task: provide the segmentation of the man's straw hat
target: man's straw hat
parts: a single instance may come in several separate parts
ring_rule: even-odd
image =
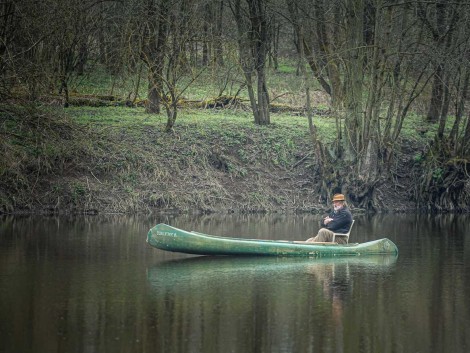
[[[345,201],[345,198],[343,194],[335,194],[332,201]]]

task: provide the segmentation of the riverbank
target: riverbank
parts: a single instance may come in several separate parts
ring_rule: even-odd
[[[207,212],[299,212],[322,213],[329,207],[328,200],[318,192],[321,182],[316,177],[307,120],[304,116],[283,113],[272,115],[272,124],[268,126],[255,126],[249,112],[242,110],[213,109],[209,110],[183,110],[179,114],[175,130],[170,133],[162,132],[167,118],[163,115],[147,115],[142,108],[107,107],[43,108],[10,106],[2,108],[2,151],[0,194],[0,212],[5,213],[78,213]],[[413,169],[417,158],[431,139],[432,131],[417,134],[410,120],[409,130],[398,151],[394,169],[374,191],[379,211],[400,212],[416,209],[413,191],[414,174]],[[335,121],[328,116],[314,117],[320,137],[326,145],[332,141]]]

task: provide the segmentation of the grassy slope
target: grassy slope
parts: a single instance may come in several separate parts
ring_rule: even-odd
[[[104,107],[43,108],[39,109],[17,106],[0,106],[0,130],[2,155],[0,159],[0,210],[10,212],[20,211],[71,212],[129,212],[154,210],[205,211],[320,211],[325,205],[316,192],[318,180],[315,180],[306,118],[287,114],[272,114],[272,125],[263,127],[254,125],[251,113],[246,110],[180,110],[174,133],[164,133],[165,115],[147,115],[142,108]],[[405,122],[403,137],[406,142],[397,162],[398,166],[397,183],[389,183],[380,190],[384,208],[401,209],[412,207],[407,188],[409,170],[399,171],[402,166],[413,161],[433,135],[433,126],[424,134],[416,134],[416,126],[421,126],[419,117],[411,117]],[[304,101],[298,77],[287,67],[271,77],[271,96],[275,103],[301,107]],[[124,80],[112,83],[107,77],[97,75],[94,82],[85,77],[76,89],[85,94],[117,94],[123,98],[132,87],[132,82]],[[224,79],[210,73],[204,82],[192,85],[193,89],[184,96],[189,99],[205,99],[216,96]],[[314,117],[322,142],[327,143],[334,138],[334,119],[327,117]],[[326,108],[326,99],[317,91],[314,95],[314,107]],[[233,86],[224,93],[233,94],[237,89]]]
[[[132,212],[158,210],[201,211],[320,211],[323,206],[316,191],[316,184],[311,167],[313,162],[310,150],[307,122],[304,117],[272,114],[272,125],[261,127],[253,124],[251,114],[244,111],[214,110],[194,111],[181,111],[174,133],[164,133],[165,116],[147,115],[142,108],[127,108],[117,107],[99,108],[82,107],[66,109],[66,114],[60,109],[42,113],[29,114],[22,125],[12,120],[9,132],[17,137],[2,145],[7,154],[2,164],[1,209],[8,211]],[[334,120],[327,117],[315,118],[319,131],[324,141],[332,137]],[[385,202],[384,207],[397,208],[391,204]],[[413,158],[414,152],[406,158]]]

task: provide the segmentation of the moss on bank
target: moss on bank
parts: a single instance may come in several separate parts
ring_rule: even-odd
[[[313,162],[306,118],[299,116],[273,115],[271,126],[254,126],[251,114],[241,111],[216,110],[210,111],[180,111],[175,132],[164,133],[165,116],[147,115],[139,108],[108,107],[104,108],[90,107],[72,108],[68,110],[10,106],[1,106],[1,114],[0,207],[1,212],[91,213],[171,211],[178,212],[322,212],[328,203],[316,194],[318,182],[312,171]],[[379,191],[383,197],[383,209],[398,210],[413,208],[407,189],[395,186],[406,184],[405,180],[394,185],[389,184]],[[333,118],[323,117],[315,120],[323,141],[331,140],[334,123]],[[409,151],[412,159],[416,152]]]

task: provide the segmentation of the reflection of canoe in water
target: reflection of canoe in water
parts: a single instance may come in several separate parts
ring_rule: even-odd
[[[197,257],[166,261],[157,264],[147,269],[147,275],[149,282],[154,288],[177,285],[188,286],[192,283],[210,283],[214,284],[239,281],[245,283],[254,278],[264,278],[280,280],[284,277],[287,279],[298,278],[299,282],[303,280],[302,274],[308,274],[324,272],[331,275],[332,271],[352,271],[365,275],[382,274],[394,268],[398,255],[370,255],[372,256],[340,257],[326,257],[313,259],[302,257],[245,257]]]
[[[253,255],[276,256],[301,256],[308,257],[341,256],[375,255],[384,254],[397,254],[398,250],[396,246],[393,242],[386,238],[359,244],[347,244],[323,243],[319,244],[311,243],[300,243],[287,241],[234,238],[215,236],[186,231],[163,224],[159,224],[148,231],[147,241],[151,246],[168,251],[204,255]]]

